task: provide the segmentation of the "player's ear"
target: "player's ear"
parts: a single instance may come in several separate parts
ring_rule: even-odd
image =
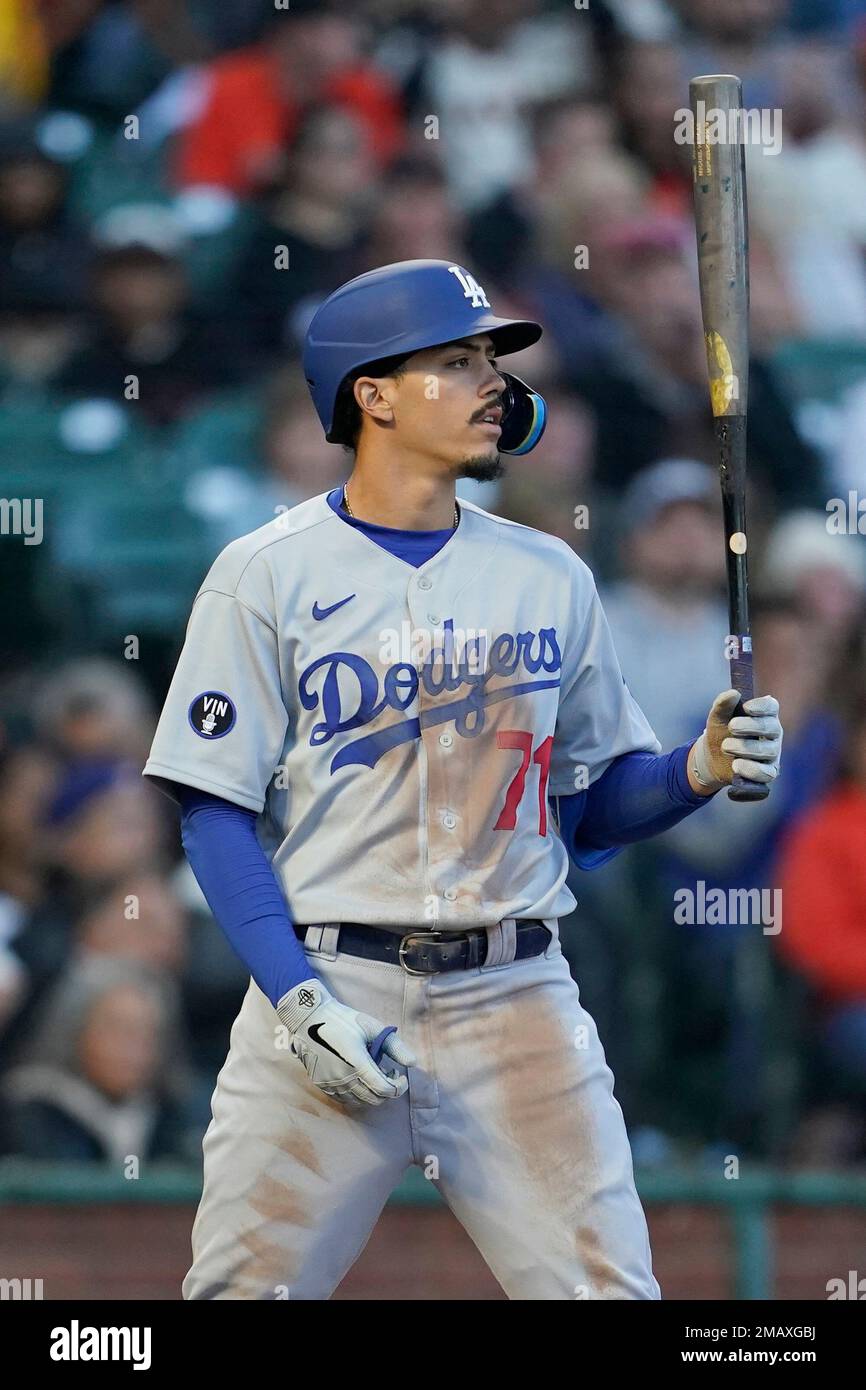
[[[391,424],[394,418],[393,405],[391,399],[393,380],[387,377],[376,378],[368,377],[359,377],[354,384],[354,398],[362,414],[386,424]]]

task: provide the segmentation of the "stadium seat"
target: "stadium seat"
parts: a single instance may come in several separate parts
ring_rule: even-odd
[[[790,402],[795,405],[804,400],[818,400],[833,403],[851,386],[866,379],[866,345],[859,341],[797,339],[787,341],[780,346],[771,359],[773,372]]]
[[[214,556],[199,526],[184,508],[178,492],[166,487],[145,491],[134,489],[104,491],[98,487],[67,496],[62,526],[48,532],[52,581],[63,586],[77,615],[97,641],[145,631],[176,632],[185,622],[193,597]]]
[[[0,404],[0,455],[3,459],[4,488],[8,488],[8,468],[38,468],[41,459],[48,458],[56,444],[56,404],[49,396],[27,394],[27,396],[12,398],[5,396]]]
[[[217,463],[254,473],[259,471],[259,455],[258,434],[261,423],[261,403],[256,395],[246,392],[226,392],[212,399],[206,407],[185,418],[174,430],[170,446],[171,470],[174,476],[187,477],[194,472]]]
[[[250,210],[239,204],[224,225],[211,231],[191,234],[184,256],[194,306],[204,314],[213,314],[215,301],[222,307],[231,307],[233,301],[229,292],[235,269],[247,246],[254,221]]]
[[[118,205],[132,203],[169,203],[166,146],[142,148],[141,142],[125,139],[120,128],[100,129],[85,154],[73,166],[69,200],[70,212],[85,226],[91,227]]]
[[[102,478],[109,487],[113,481],[145,485],[159,464],[157,436],[125,406],[114,401],[78,400],[46,393],[3,400],[0,410],[0,452],[4,460],[4,486],[10,467],[33,487],[74,489],[78,479]]]

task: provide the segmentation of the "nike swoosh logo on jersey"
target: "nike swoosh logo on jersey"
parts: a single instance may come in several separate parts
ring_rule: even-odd
[[[313,603],[312,616],[314,620],[320,621],[326,618],[353,599],[357,595],[353,594],[325,608],[320,608],[317,601]]]
[[[308,1029],[308,1035],[315,1042],[336,1056],[347,1065],[351,1067],[353,1065],[327,1042],[324,1038],[320,1036],[321,1024],[317,1023]]]

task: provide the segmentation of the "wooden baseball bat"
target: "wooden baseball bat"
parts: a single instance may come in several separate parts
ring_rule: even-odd
[[[742,118],[742,84],[732,74],[695,77],[688,86],[694,123],[693,162],[695,216],[701,303],[707,355],[711,404],[715,425],[724,516],[729,614],[729,657],[731,664],[731,687],[741,694],[736,715],[754,694],[748,595],[747,531],[745,518],[749,292],[747,203]],[[754,801],[766,798],[769,788],[736,775],[727,795],[735,801]]]

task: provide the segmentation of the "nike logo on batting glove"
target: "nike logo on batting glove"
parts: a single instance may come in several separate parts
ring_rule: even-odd
[[[368,1105],[381,1105],[384,1100],[399,1097],[408,1090],[408,1079],[395,1070],[386,1070],[378,1064],[380,1052],[401,1066],[408,1067],[416,1064],[416,1057],[397,1035],[396,1027],[344,1005],[332,997],[320,980],[312,978],[291,989],[277,1004],[277,1013],[292,1035],[291,1049],[302,1063],[311,1081],[326,1094],[339,1100],[352,1100]],[[327,1038],[322,1035],[325,1022],[328,1026]]]

